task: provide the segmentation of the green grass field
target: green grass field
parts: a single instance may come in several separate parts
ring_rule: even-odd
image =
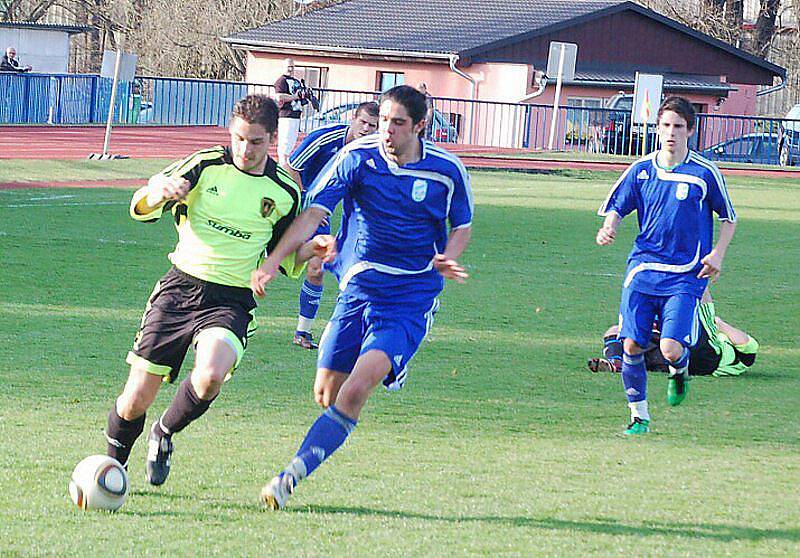
[[[286,511],[268,513],[257,504],[260,487],[289,460],[318,410],[312,400],[315,355],[290,346],[299,283],[278,280],[259,310],[260,327],[238,372],[206,416],[176,437],[173,472],[167,484],[157,490],[144,481],[145,444],[139,442],[132,455],[130,500],[115,514],[79,512],[69,501],[67,486],[71,470],[84,456],[105,451],[104,419],[127,374],[125,359],[151,286],[168,267],[166,255],[176,240],[170,222],[142,226],[126,216],[130,192],[115,190],[0,190],[0,240],[3,286],[0,305],[0,556],[146,556],[182,555],[268,556],[797,556],[800,552],[800,318],[800,188],[787,181],[737,178],[729,184],[741,220],[720,281],[714,290],[720,315],[751,332],[762,344],[756,366],[741,378],[695,378],[689,400],[677,409],[666,406],[664,375],[649,378],[654,433],[636,440],[620,435],[629,417],[619,377],[589,374],[584,361],[599,351],[603,329],[615,320],[622,273],[636,223],[628,218],[615,245],[603,250],[593,243],[599,219],[593,214],[614,177],[598,175],[554,176],[475,172],[472,178],[477,206],[473,242],[463,259],[473,277],[464,285],[449,284],[431,337],[416,358],[407,388],[398,394],[375,393],[348,443],[301,487]],[[23,162],[1,161],[2,176],[8,180],[102,178],[103,168],[72,163],[69,178],[61,162],[30,177]],[[160,165],[110,162],[108,177],[146,176]],[[176,386],[164,387],[150,413],[153,418],[165,408]],[[336,286],[329,281],[320,317],[330,315]]]

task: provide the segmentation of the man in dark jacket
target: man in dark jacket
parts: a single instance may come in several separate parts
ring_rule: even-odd
[[[6,49],[6,53],[0,60],[0,71],[5,72],[14,72],[18,73],[27,72],[32,70],[32,66],[21,66],[19,62],[16,58],[16,51],[13,47],[9,47]]]

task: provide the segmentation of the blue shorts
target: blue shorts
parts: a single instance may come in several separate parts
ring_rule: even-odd
[[[641,347],[647,347],[652,335],[653,323],[657,318],[661,329],[661,338],[670,338],[678,341],[686,347],[692,347],[699,338],[700,324],[698,313],[700,299],[693,295],[684,293],[666,296],[656,296],[642,293],[629,288],[623,288],[619,316],[619,339],[628,338],[633,340]]]
[[[321,337],[319,343],[317,367],[348,373],[352,371],[359,356],[371,350],[379,350],[388,355],[392,368],[383,381],[388,390],[395,390],[402,388],[405,382],[408,365],[432,327],[434,315],[439,310],[439,302],[437,298],[415,305],[400,305],[365,301],[343,293],[339,296],[334,312]]]

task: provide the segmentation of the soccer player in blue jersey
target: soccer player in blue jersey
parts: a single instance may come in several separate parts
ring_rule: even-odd
[[[340,292],[334,312],[320,340],[314,397],[326,409],[311,427],[296,454],[287,467],[262,489],[262,501],[273,510],[283,508],[296,486],[342,445],[355,427],[361,411],[371,393],[381,382],[389,389],[400,389],[406,380],[407,366],[431,327],[445,279],[463,282],[468,276],[457,260],[470,240],[473,205],[469,177],[458,158],[419,137],[425,130],[426,97],[410,86],[397,86],[384,93],[380,103],[379,134],[353,141],[338,154],[332,166],[316,181],[306,208],[262,265],[252,273],[251,285],[255,295],[264,296],[264,287],[275,275],[282,254],[289,254],[305,240],[343,199],[343,222],[337,236],[337,256],[328,266],[339,281]]]
[[[308,134],[290,157],[288,162],[289,172],[305,193],[317,178],[332,161],[335,155],[349,142],[373,133],[377,130],[378,114],[378,106],[376,102],[370,101],[358,105],[349,123],[326,126],[315,130]],[[308,261],[306,275],[299,297],[298,325],[294,335],[293,343],[305,349],[317,349],[311,330],[317,313],[323,292],[323,275],[322,262],[318,257]],[[330,235],[330,225],[326,218],[315,234]]]
[[[698,305],[710,278],[715,281],[722,269],[723,260],[734,233],[736,217],[723,177],[715,165],[688,148],[688,139],[694,131],[695,113],[691,104],[682,97],[668,97],[659,108],[657,126],[660,149],[633,163],[621,176],[598,211],[605,219],[596,236],[596,242],[602,246],[613,244],[620,220],[633,211],[637,212],[639,231],[629,257],[621,296],[619,337],[624,340],[622,377],[631,413],[631,423],[625,431],[629,436],[649,432],[650,421],[646,393],[647,379],[643,352],[650,339],[652,324],[657,314],[660,318],[661,330],[660,349],[669,365],[667,401],[671,405],[681,404],[688,392],[688,367],[690,348],[696,343],[699,333]],[[712,213],[716,213],[721,222],[717,242],[713,244],[714,225]]]

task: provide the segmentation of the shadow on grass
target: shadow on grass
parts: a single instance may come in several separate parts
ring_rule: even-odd
[[[416,519],[429,521],[453,523],[487,523],[500,524],[512,527],[527,527],[556,530],[568,530],[626,536],[662,536],[707,539],[726,542],[745,540],[751,541],[774,540],[800,541],[800,528],[780,529],[765,529],[743,526],[711,524],[707,523],[685,524],[672,523],[662,524],[652,522],[634,526],[620,523],[612,519],[604,518],[582,521],[565,520],[551,517],[491,516],[455,516],[427,514],[403,511],[384,510],[362,507],[346,507],[315,505],[309,505],[303,508],[289,509],[290,513],[312,513],[383,517],[405,519]]]

